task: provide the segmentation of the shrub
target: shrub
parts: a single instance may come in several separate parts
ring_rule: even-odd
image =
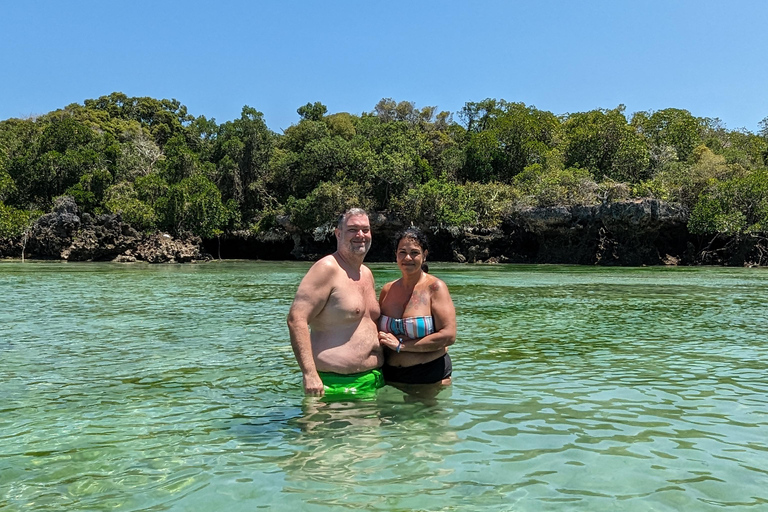
[[[92,213],[103,213],[102,204],[105,198],[105,191],[113,181],[111,173],[105,169],[94,169],[94,170],[86,172],[81,176],[79,182],[65,191],[66,195],[72,196],[82,211]]]
[[[112,213],[121,213],[122,219],[133,227],[140,230],[151,230],[157,227],[158,215],[152,206],[139,199],[138,194],[131,183],[127,182],[120,182],[107,189],[105,196],[105,205],[108,211]]]
[[[723,156],[714,154],[708,147],[702,145],[697,147],[693,152],[693,164],[688,164],[677,162],[667,165],[665,169],[657,173],[652,179],[642,183],[635,187],[635,193],[640,196],[649,196],[668,201],[677,201],[692,210],[702,193],[719,181],[744,176],[746,171],[743,167],[737,164],[728,164]]]
[[[689,229],[692,233],[705,234],[721,233],[736,234],[761,233],[768,231],[768,170],[763,169],[742,177],[738,177],[722,182],[714,182],[699,198],[694,207],[689,220]]]
[[[409,189],[402,197],[392,199],[392,207],[403,217],[415,223],[423,225],[473,226],[478,224],[478,214],[472,206],[473,200],[465,187],[455,183],[432,179],[426,183]]]
[[[477,225],[481,227],[493,228],[498,226],[506,214],[510,213],[514,205],[518,203],[521,199],[521,195],[517,189],[510,185],[494,182],[484,184],[472,182],[468,182],[464,187],[467,195],[469,208],[477,214]]]
[[[0,201],[0,238],[14,238],[22,235],[27,227],[31,224],[33,220],[42,215],[42,211],[30,211],[22,210],[6,205]]]
[[[539,164],[535,164],[528,167],[514,179],[514,184],[524,196],[528,196],[530,203],[535,206],[575,205],[580,204],[594,204],[597,200],[598,187],[591,175],[587,170],[577,168],[555,169],[545,169]]]
[[[628,200],[632,194],[632,188],[627,183],[619,182],[609,179],[608,179],[598,184],[598,196],[602,202],[614,202]]]

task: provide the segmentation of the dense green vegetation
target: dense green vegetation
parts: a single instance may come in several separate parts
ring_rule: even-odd
[[[138,229],[213,237],[229,230],[265,231],[274,226],[278,215],[290,215],[291,223],[308,231],[331,221],[339,210],[353,205],[388,212],[425,224],[496,226],[505,214],[521,207],[584,204],[651,196],[684,204],[691,213],[689,228],[693,233],[746,235],[768,231],[768,117],[761,123],[760,133],[726,130],[718,119],[699,118],[680,108],[636,113],[628,119],[622,106],[559,116],[524,104],[492,99],[467,103],[457,116],[428,107],[417,108],[412,102],[382,99],[370,113],[331,113],[319,101],[299,107],[300,121],[280,134],[269,131],[261,113],[246,105],[239,119],[218,124],[212,119],[191,116],[180,102],[113,93],[31,119],[10,119],[0,122],[0,237],[18,236],[35,217],[50,209],[56,196],[71,195],[83,211],[95,214],[117,212]]]

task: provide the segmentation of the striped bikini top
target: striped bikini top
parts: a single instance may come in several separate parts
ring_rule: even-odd
[[[412,339],[420,338],[435,332],[434,325],[434,321],[432,316],[427,316],[400,318],[392,318],[382,314],[379,319],[379,326],[382,331],[389,332],[398,336],[406,336]]]

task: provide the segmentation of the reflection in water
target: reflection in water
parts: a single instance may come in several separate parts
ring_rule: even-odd
[[[261,465],[274,465],[279,470],[285,510],[291,502],[300,508],[307,504],[330,507],[390,509],[393,504],[422,499],[422,489],[413,485],[414,479],[441,490],[449,486],[440,480],[455,471],[445,465],[445,458],[456,452],[454,447],[460,440],[450,422],[457,416],[450,399],[450,387],[430,399],[431,405],[408,397],[398,390],[387,387],[379,391],[376,400],[326,402],[321,399],[306,397],[301,401],[301,410],[292,409],[274,410],[252,418],[233,428],[239,438],[258,450]]]
[[[601,269],[597,268],[434,265],[433,271],[450,285],[460,321],[458,342],[451,348],[455,382],[433,397],[417,396],[386,386],[373,401],[331,403],[301,396],[301,385],[283,319],[306,264],[240,262],[189,266],[0,263],[0,509],[19,510],[306,510],[758,510],[768,507],[768,341],[768,273],[745,269]],[[372,266],[378,282],[386,282],[391,265]]]

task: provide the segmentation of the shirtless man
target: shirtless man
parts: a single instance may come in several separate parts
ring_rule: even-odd
[[[337,250],[314,264],[301,281],[288,315],[288,326],[293,350],[302,372],[304,392],[308,395],[356,395],[369,396],[385,384],[380,369],[383,363],[383,351],[379,342],[376,321],[380,313],[372,273],[363,263],[372,241],[369,218],[364,210],[355,208],[347,211],[340,217],[335,231]]]

